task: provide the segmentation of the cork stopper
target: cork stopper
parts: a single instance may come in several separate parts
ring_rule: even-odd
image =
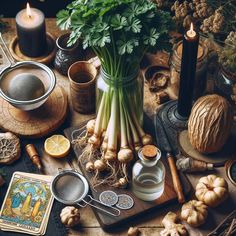
[[[144,158],[148,160],[152,160],[156,158],[158,150],[156,146],[152,145],[145,145],[142,149],[142,153]]]

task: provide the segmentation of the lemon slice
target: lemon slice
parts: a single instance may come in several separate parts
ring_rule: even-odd
[[[49,155],[56,158],[60,158],[64,157],[69,153],[70,147],[70,141],[62,135],[53,135],[45,140],[44,145],[45,152]]]

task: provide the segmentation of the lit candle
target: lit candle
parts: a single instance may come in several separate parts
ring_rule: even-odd
[[[194,92],[195,77],[196,71],[197,57],[199,41],[199,36],[195,30],[193,28],[193,24],[191,23],[190,29],[187,31],[183,38],[182,60],[181,61],[180,83],[178,99],[178,105],[177,109],[180,116],[184,117],[188,117],[191,111]]]
[[[42,55],[46,49],[47,44],[46,43],[46,37],[45,18],[43,13],[39,10],[34,8],[30,8],[29,3],[27,3],[27,5],[26,9],[21,10],[16,16],[16,25],[19,44],[20,49],[23,54],[30,57],[37,57]]]

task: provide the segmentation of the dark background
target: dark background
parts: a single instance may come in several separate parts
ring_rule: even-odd
[[[57,12],[62,9],[66,7],[72,0],[24,0],[0,0],[0,15],[2,15],[5,17],[15,17],[18,12],[26,7],[27,2],[29,2],[30,6],[33,7],[40,9],[45,15],[47,17],[55,17]]]

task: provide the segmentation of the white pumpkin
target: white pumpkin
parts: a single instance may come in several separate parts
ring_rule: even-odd
[[[197,227],[205,223],[206,219],[208,214],[207,207],[203,202],[195,200],[191,200],[183,205],[182,207],[181,214],[181,218],[185,221],[190,225],[194,227]]]
[[[196,190],[195,194],[198,200],[202,201],[203,202],[207,205],[212,207],[216,207],[226,199],[228,195],[228,185],[224,178],[219,177],[215,175],[210,175],[200,178],[198,183],[196,186]]]

